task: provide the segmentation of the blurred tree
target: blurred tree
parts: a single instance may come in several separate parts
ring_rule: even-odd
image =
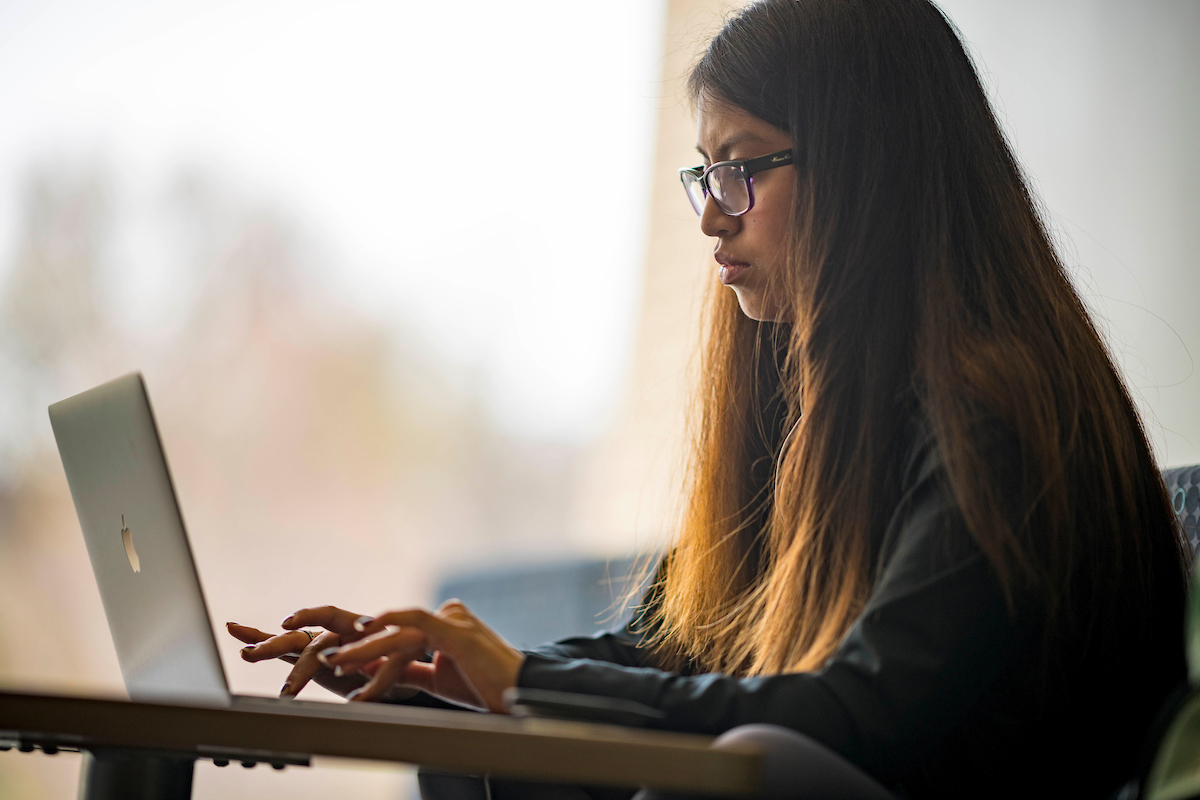
[[[105,170],[95,167],[79,171],[42,165],[29,171],[20,205],[26,217],[18,227],[22,234],[0,296],[0,360],[5,378],[5,391],[0,394],[0,482],[11,482],[14,464],[27,458],[48,403],[56,400],[55,375],[85,354],[94,358],[96,345],[106,338],[106,314],[99,300],[97,281],[111,224],[111,194]]]

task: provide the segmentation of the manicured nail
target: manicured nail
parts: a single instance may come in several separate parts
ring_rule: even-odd
[[[353,701],[357,699],[362,694],[365,687],[361,687],[352,691],[345,696],[348,701]]]
[[[231,626],[238,625],[238,623],[232,622],[225,622],[227,629]]]
[[[280,697],[290,696],[290,682],[285,682],[282,687],[280,693]]]
[[[243,655],[247,655],[253,653],[256,649],[257,645],[248,645],[240,650]]]
[[[362,615],[354,621],[353,626],[356,631],[361,632],[365,630],[366,625],[374,621],[373,617],[366,615]]]
[[[295,619],[295,615],[293,614],[284,619],[280,626],[286,628],[293,624]]]
[[[324,649],[317,654],[318,661],[324,666],[329,667],[328,659],[337,654],[340,648],[335,646]]]

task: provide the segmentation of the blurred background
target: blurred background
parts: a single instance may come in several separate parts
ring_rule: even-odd
[[[696,162],[693,124],[679,80],[733,4],[704,0],[611,0],[605,3],[382,3],[0,0],[0,602],[6,613],[0,687],[121,695],[124,689],[46,414],[46,405],[136,368],[147,378],[217,631],[226,619],[270,628],[297,607],[326,602],[365,612],[430,601],[448,574],[581,557],[616,559],[656,546],[669,531],[677,497],[683,414],[700,298],[715,272],[674,170]],[[1200,314],[1200,48],[1200,5],[1193,0],[947,0],[941,4],[963,32],[1080,287],[1120,361],[1163,465],[1200,462]],[[408,769],[319,759],[311,770],[196,767],[195,798],[255,796],[401,798],[413,791]],[[79,759],[0,752],[0,797],[73,798]],[[235,692],[275,694],[286,672],[278,665],[245,666],[223,637],[225,665]]]

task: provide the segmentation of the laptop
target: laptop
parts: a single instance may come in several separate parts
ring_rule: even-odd
[[[140,374],[134,372],[49,406],[49,416],[106,615],[127,692],[132,700],[264,710],[264,704],[287,708],[293,713],[304,707],[339,710],[351,717],[363,716],[360,709],[276,698],[235,696],[230,693],[179,505],[144,381]],[[387,711],[402,714],[413,709],[389,705]],[[377,718],[385,710],[380,707],[367,713]]]

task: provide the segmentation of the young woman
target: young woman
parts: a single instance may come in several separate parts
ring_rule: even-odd
[[[1059,259],[963,47],[945,17],[926,0],[762,0],[733,17],[710,45],[689,79],[705,166],[680,172],[705,234],[713,238],[721,285],[712,297],[685,517],[644,605],[625,630],[519,653],[459,604],[363,617],[329,607],[297,611],[277,637],[234,625],[251,661],[299,652],[286,695],[332,666],[357,677],[357,700],[378,699],[402,687],[498,713],[507,687],[534,687],[627,698],[663,710],[665,728],[716,734],[747,723],[770,722],[810,736],[908,797],[1061,793],[1102,798],[1134,774],[1140,746],[1159,705],[1184,673],[1181,632],[1187,562],[1135,407]]]

